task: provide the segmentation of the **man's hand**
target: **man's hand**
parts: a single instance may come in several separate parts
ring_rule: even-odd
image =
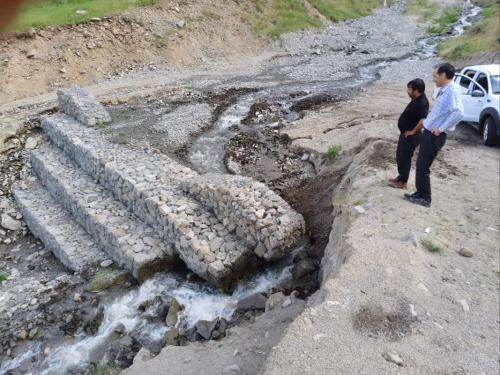
[[[432,132],[435,136],[439,136],[441,133],[441,132],[438,128],[434,128],[433,130],[432,128]]]
[[[417,133],[414,130],[413,128],[413,130],[405,131],[404,136],[406,137],[413,136]]]

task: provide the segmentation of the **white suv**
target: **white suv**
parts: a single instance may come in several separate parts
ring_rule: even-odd
[[[462,91],[462,99],[464,110],[464,117],[463,121],[473,123],[483,135],[484,144],[490,146],[500,143],[500,118],[499,114],[500,98],[500,65],[478,65],[463,68],[459,74],[456,74],[455,81]]]

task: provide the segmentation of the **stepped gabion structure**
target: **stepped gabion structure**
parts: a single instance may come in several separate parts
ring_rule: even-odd
[[[51,142],[31,152],[31,163],[37,178],[27,189],[14,191],[15,197],[33,234],[41,239],[68,268],[78,272],[94,270],[107,259],[128,270],[141,281],[156,272],[165,270],[181,260],[196,274],[217,286],[227,285],[243,270],[260,258],[265,261],[271,261],[284,256],[302,241],[305,229],[304,219],[280,197],[262,184],[245,177],[209,174],[201,175],[166,156],[132,149],[108,142],[93,125],[110,119],[106,111],[90,94],[86,95],[79,87],[59,93],[60,105],[64,112],[45,117],[42,121],[42,129]]]

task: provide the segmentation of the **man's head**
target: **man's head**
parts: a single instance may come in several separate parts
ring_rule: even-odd
[[[422,79],[418,78],[408,82],[407,87],[407,92],[410,97],[410,98],[414,99],[425,93],[425,83]]]
[[[455,70],[454,66],[448,63],[438,64],[434,69],[433,74],[433,81],[436,85],[437,87],[441,87],[445,86],[453,79],[455,74]]]

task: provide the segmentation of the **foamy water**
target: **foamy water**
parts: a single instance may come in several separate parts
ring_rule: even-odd
[[[70,342],[66,342],[58,347],[54,348],[41,365],[39,370],[30,374],[51,375],[58,375],[67,373],[71,370],[87,368],[90,363],[94,353],[103,351],[108,344],[117,326],[123,325],[128,333],[133,331],[140,332],[138,338],[140,342],[160,342],[168,328],[163,323],[151,322],[144,318],[138,307],[143,303],[157,296],[174,297],[185,307],[179,316],[178,327],[191,328],[200,320],[213,320],[217,318],[223,318],[230,320],[235,314],[237,302],[242,299],[260,292],[265,292],[291,279],[290,267],[273,270],[268,270],[252,279],[240,284],[231,295],[223,294],[209,285],[204,283],[185,282],[176,277],[166,274],[159,274],[145,282],[138,288],[127,293],[104,306],[104,317],[96,336],[81,334]],[[5,374],[10,370],[17,368],[25,361],[32,357],[41,354],[43,344],[39,343],[17,358],[2,365],[0,374]]]

